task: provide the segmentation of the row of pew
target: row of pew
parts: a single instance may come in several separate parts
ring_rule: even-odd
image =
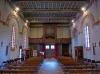
[[[16,64],[18,63],[17,61],[15,66],[13,63],[11,63],[8,65],[6,65],[6,68],[1,68],[0,70],[0,74],[37,74],[38,70],[43,59],[39,57],[33,57],[29,59],[27,59],[20,64]]]
[[[58,58],[58,59],[61,64],[62,69],[64,73],[65,74],[100,74],[100,66],[97,66],[93,64],[85,63],[86,62],[80,63],[75,61],[70,57],[62,57]],[[15,65],[12,63],[11,65],[11,62],[9,66],[8,64],[5,69],[0,69],[0,74],[38,74],[38,72],[40,65],[43,60],[43,58],[39,57],[33,57],[31,58],[24,61],[22,61],[24,62],[19,65]]]
[[[60,63],[61,61],[62,67],[64,74],[100,74],[100,66],[98,66],[94,64],[90,63],[92,64],[89,63],[87,63],[89,62],[85,60],[85,62],[83,61],[84,62],[79,62],[75,61],[70,57],[60,57],[59,59]]]
[[[2,62],[2,65],[1,63],[0,68],[5,68],[10,65],[16,65],[20,64],[24,61],[23,58],[17,58],[13,59],[10,59]]]
[[[100,65],[100,61],[97,61],[89,59],[84,58],[83,61],[83,63],[92,64],[94,64],[96,66]]]

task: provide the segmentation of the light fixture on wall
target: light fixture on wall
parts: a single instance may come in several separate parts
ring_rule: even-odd
[[[86,11],[86,7],[82,7],[81,9],[84,13]]]
[[[74,20],[73,20],[70,22],[74,23]]]
[[[17,14],[20,10],[20,8],[19,7],[15,7],[14,11],[12,12],[17,18],[18,15]]]
[[[26,24],[27,23],[30,21],[26,20]]]
[[[15,7],[15,8],[12,12],[12,14],[16,16],[18,19],[18,14],[17,14],[20,10],[20,8],[19,7]]]
[[[17,6],[15,9],[16,12],[19,12],[20,10],[19,6],[18,8]]]
[[[87,12],[86,7],[82,7],[81,10],[82,12],[83,10],[83,16],[86,16],[88,14],[88,10]]]

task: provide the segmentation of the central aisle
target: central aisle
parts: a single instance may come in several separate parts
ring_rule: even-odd
[[[45,59],[42,64],[39,71],[38,70],[38,74],[64,74],[62,69],[60,65],[57,61],[56,59],[52,58],[50,59]]]

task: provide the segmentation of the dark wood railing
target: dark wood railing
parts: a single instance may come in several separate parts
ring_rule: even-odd
[[[49,43],[47,42],[52,43],[70,43],[71,41],[71,37],[67,38],[58,38],[54,39],[50,38],[51,39],[47,38],[49,39],[37,38],[29,38],[29,42],[30,44],[37,43]]]

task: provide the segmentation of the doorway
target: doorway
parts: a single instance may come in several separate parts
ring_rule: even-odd
[[[62,44],[62,56],[69,56],[69,44],[68,44],[64,43],[66,44]]]
[[[54,57],[54,55],[55,45],[53,44],[48,44],[46,45],[45,46],[45,54],[46,58],[50,58]]]
[[[83,58],[83,46],[76,46],[75,49],[75,55],[76,61],[81,61]]]

